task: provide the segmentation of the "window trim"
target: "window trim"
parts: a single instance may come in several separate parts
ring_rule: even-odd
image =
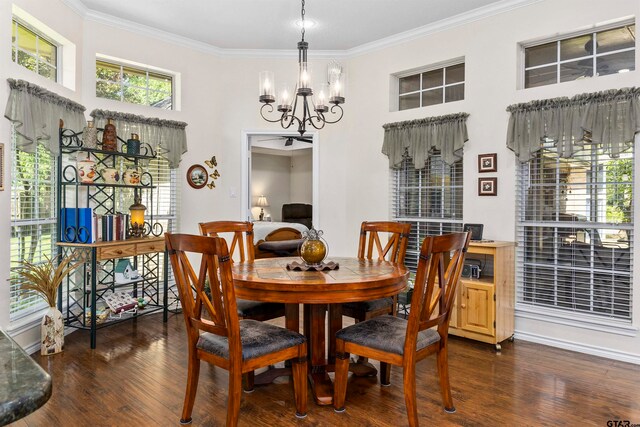
[[[98,62],[105,62],[120,67],[120,78],[125,67],[132,68],[146,73],[148,78],[149,73],[154,73],[164,75],[171,78],[171,97],[172,107],[169,111],[176,111],[180,109],[178,103],[178,90],[180,82],[180,73],[145,64],[105,55],[101,54],[96,54],[94,65],[94,70],[93,74],[95,84],[99,81],[115,83],[111,81],[102,79],[97,79],[96,74]],[[94,88],[94,96],[98,99],[105,99],[110,101],[123,102],[129,104],[158,109],[150,105],[138,104],[132,103],[124,100],[122,94],[120,100],[116,100],[107,98],[99,97]],[[146,90],[148,97],[149,91],[149,87],[132,86],[132,87]],[[121,88],[124,86],[121,84]]]
[[[552,84],[527,88],[525,86],[525,50],[528,48],[550,43],[569,39],[585,35],[609,30],[621,27],[627,25],[635,24],[637,29],[636,16],[627,16],[601,24],[593,25],[576,30],[558,33],[554,35],[531,39],[524,41],[518,43],[517,90],[533,89],[552,85]],[[564,62],[570,62],[580,58],[572,58],[574,59],[554,62],[553,64],[560,64]],[[533,67],[528,68],[533,69],[540,67],[552,65],[550,64]],[[569,82],[561,82],[558,75],[558,81],[553,84],[567,83]],[[618,51],[613,51],[606,54],[620,52]],[[638,45],[636,41],[636,51]],[[593,54],[591,57],[595,57]]]

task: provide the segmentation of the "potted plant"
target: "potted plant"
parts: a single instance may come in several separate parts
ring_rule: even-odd
[[[38,292],[48,304],[49,308],[41,321],[41,355],[48,355],[54,354],[62,351],[64,346],[64,333],[62,313],[56,308],[58,288],[67,275],[82,263],[78,263],[70,266],[72,258],[68,257],[57,263],[58,257],[50,258],[45,255],[46,261],[41,263],[32,263],[28,261],[21,261],[16,271],[21,281],[21,289]]]

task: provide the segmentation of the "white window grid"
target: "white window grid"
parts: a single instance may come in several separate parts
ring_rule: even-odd
[[[438,104],[447,103],[446,98],[447,88],[458,86],[465,86],[465,79],[459,82],[451,83],[447,84],[447,69],[456,65],[465,64],[462,62],[459,63],[455,63],[439,68],[425,70],[417,73],[399,76],[399,79],[419,75],[420,87],[418,90],[409,92],[399,93],[399,99],[410,95],[421,94],[424,92],[432,92],[442,88],[442,96],[441,100]],[[442,85],[426,88],[423,87],[423,81],[422,74],[443,69],[443,74]],[[422,96],[419,96],[419,106],[414,108],[421,108],[424,106]],[[432,105],[438,105],[436,104],[429,104]]]
[[[117,81],[99,78],[96,77],[96,81],[120,86],[119,94],[120,94],[120,102],[130,102],[125,99],[125,89],[128,88],[140,89],[145,90],[146,101],[144,105],[150,105],[150,93],[156,93],[171,97],[172,110],[174,103],[174,80],[171,75],[159,73],[155,71],[143,68],[120,64],[115,62],[107,61],[99,58],[96,62],[96,67],[99,67],[99,63],[105,63],[119,68],[119,77]],[[124,76],[124,67],[145,74],[146,82],[146,86],[139,86],[125,83]],[[155,74],[166,78],[171,81],[171,89],[169,92],[151,89],[149,83],[149,74]]]
[[[39,69],[41,61],[54,69],[53,78],[54,82],[59,80],[58,71],[59,68],[57,63],[52,63],[48,61],[40,55],[40,42],[43,40],[52,45],[55,51],[57,61],[59,57],[58,49],[61,47],[57,43],[44,35],[36,29],[22,22],[14,17],[12,21],[12,25],[16,30],[15,40],[12,45],[16,53],[14,60],[14,62],[18,63],[18,52],[21,52],[35,59],[36,69],[34,72],[39,75],[41,74]],[[36,55],[26,50],[19,48],[19,31],[17,31],[20,27],[34,34],[36,38]]]

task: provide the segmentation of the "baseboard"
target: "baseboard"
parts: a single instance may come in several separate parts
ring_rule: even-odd
[[[587,345],[570,341],[558,339],[515,330],[515,338],[519,340],[527,341],[550,346],[573,351],[620,361],[640,365],[640,355],[619,351],[597,346]]]

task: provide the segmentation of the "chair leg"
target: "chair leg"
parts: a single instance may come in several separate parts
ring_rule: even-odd
[[[182,414],[180,421],[182,425],[191,424],[192,420],[191,416],[194,404],[199,379],[200,361],[194,354],[189,355],[187,384]]]
[[[231,370],[229,373],[228,402],[226,422],[226,426],[231,427],[237,426],[241,401],[242,387],[242,375],[240,371]]]
[[[251,371],[246,373],[243,375],[244,384],[243,389],[245,393],[250,393],[254,391],[254,389],[255,371]]]
[[[416,389],[415,366],[415,362],[409,365],[405,365],[403,370],[404,392],[405,401],[409,425],[411,427],[418,427],[418,417],[416,399]]]
[[[450,387],[448,367],[448,355],[446,343],[437,353],[437,366],[442,397],[445,411],[449,413],[453,413],[456,411],[454,406]]]
[[[307,415],[307,363],[306,356],[292,360],[293,374],[293,381],[296,410],[296,418],[305,418]]]
[[[337,339],[336,342],[336,354],[335,371],[334,394],[333,402],[335,412],[343,412],[346,410],[345,406],[347,382],[349,367],[349,353],[345,353],[344,348],[344,341]]]
[[[380,361],[380,382],[382,386],[390,386],[390,378],[391,364]]]

